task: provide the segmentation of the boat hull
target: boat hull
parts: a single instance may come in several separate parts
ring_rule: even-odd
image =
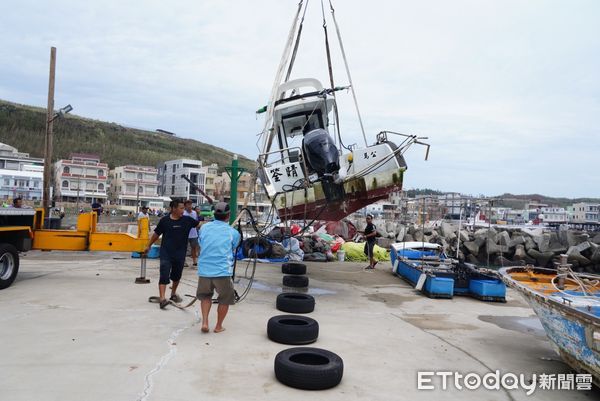
[[[276,201],[277,209],[279,217],[283,220],[315,220],[337,221],[366,206],[380,200],[387,199],[390,192],[401,190],[402,186],[400,181],[395,182],[391,181],[389,184],[367,189],[365,178],[361,178],[344,183],[345,195],[344,201],[331,202],[327,200],[320,184],[316,184],[306,190],[306,197],[304,189],[297,190],[279,195]]]
[[[538,317],[554,350],[571,368],[580,373],[591,373],[595,385],[600,387],[600,349],[594,350],[594,338],[600,334],[600,322],[598,318],[572,306],[573,301],[569,301],[564,297],[562,303],[543,292],[533,289],[511,277],[510,272],[519,271],[524,268],[505,268],[500,270],[501,276],[506,284],[520,293],[532,308]],[[548,269],[535,268],[539,271],[555,272]]]

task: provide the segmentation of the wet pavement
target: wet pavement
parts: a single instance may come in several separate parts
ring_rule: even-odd
[[[506,304],[484,303],[470,298],[456,297],[452,300],[433,300],[422,296],[390,272],[383,261],[375,271],[364,271],[362,263],[308,263],[309,293],[316,298],[316,310],[308,315],[319,322],[319,339],[312,346],[327,349],[340,355],[344,362],[344,377],[338,387],[318,392],[308,392],[287,387],[277,381],[273,372],[274,355],[290,346],[271,342],[265,334],[268,318],[283,313],[275,309],[276,294],[294,289],[283,287],[280,264],[257,264],[254,286],[244,301],[230,309],[223,333],[201,334],[197,304],[184,311],[171,307],[161,310],[147,298],[156,294],[158,260],[148,260],[149,284],[133,284],[139,273],[139,261],[114,253],[29,252],[22,260],[20,273],[13,286],[0,292],[0,400],[262,400],[300,400],[317,397],[321,400],[476,400],[588,400],[600,398],[598,391],[546,391],[538,389],[529,397],[522,388],[511,390],[460,390],[451,385],[444,391],[439,380],[433,380],[436,390],[417,390],[417,371],[445,371],[483,374],[496,371],[525,375],[570,373],[569,368],[556,356],[531,310],[518,294],[510,290]],[[197,280],[194,270],[187,268],[182,279],[180,294],[194,294]],[[213,309],[210,323],[212,328],[215,316]]]

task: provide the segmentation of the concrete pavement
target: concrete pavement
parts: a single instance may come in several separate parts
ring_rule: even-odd
[[[511,390],[440,390],[441,381],[434,379],[437,390],[417,390],[417,371],[448,371],[488,373],[496,370],[529,376],[533,373],[557,374],[570,372],[553,351],[532,311],[516,293],[509,291],[507,304],[486,303],[461,297],[450,300],[432,300],[417,293],[399,278],[392,276],[383,261],[374,272],[363,271],[363,263],[307,263],[311,294],[316,297],[317,307],[309,316],[319,321],[320,335],[314,346],[336,352],[344,361],[344,376],[340,385],[330,390],[309,393],[281,385],[273,375],[274,356],[288,346],[271,342],[266,335],[267,320],[272,316],[283,313],[275,309],[275,298],[281,291],[281,265],[261,264],[257,266],[255,286],[243,302],[231,308],[225,323],[226,332],[201,334],[197,305],[183,312],[171,306],[165,311],[146,301],[150,295],[157,295],[158,260],[148,260],[148,275],[152,284],[137,285],[132,282],[139,274],[139,260],[127,258],[125,254],[103,253],[30,252],[22,258],[19,276],[13,286],[0,292],[0,400],[22,401],[39,400],[278,400],[295,401],[317,396],[320,400],[429,400],[443,398],[449,400],[587,400],[599,398],[599,391],[537,391],[529,398],[523,389]],[[185,268],[180,294],[195,293],[196,277],[194,269]],[[211,328],[214,324],[216,312],[213,307]]]

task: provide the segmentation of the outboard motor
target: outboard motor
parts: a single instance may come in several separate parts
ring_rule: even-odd
[[[342,184],[335,184],[340,168],[338,150],[328,132],[320,128],[311,131],[304,135],[303,142],[303,152],[309,168],[316,173],[322,183],[325,196],[328,201],[339,201],[344,199],[345,193]]]

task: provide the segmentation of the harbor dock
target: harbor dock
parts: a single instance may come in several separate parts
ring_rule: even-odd
[[[484,374],[498,370],[503,373],[560,375],[572,373],[553,351],[537,318],[519,294],[509,289],[506,303],[484,303],[465,297],[443,300],[432,300],[422,296],[405,282],[392,274],[388,265],[382,262],[375,271],[364,271],[364,263],[338,262],[320,263],[308,262],[309,292],[316,300],[316,309],[309,316],[319,321],[320,328],[317,342],[310,345],[336,352],[344,360],[344,377],[337,387],[315,393],[286,387],[275,379],[273,368],[274,355],[290,346],[272,342],[267,338],[266,327],[269,317],[284,314],[275,308],[275,297],[283,291],[281,264],[258,264],[253,288],[245,300],[230,309],[225,332],[204,334],[200,331],[198,305],[182,311],[171,306],[162,311],[147,298],[157,293],[158,260],[148,260],[148,285],[133,284],[139,272],[139,260],[127,258],[122,253],[96,252],[77,253],[32,251],[22,258],[19,275],[14,285],[0,292],[0,354],[0,399],[13,401],[46,400],[257,400],[303,400],[317,396],[321,400],[457,400],[591,400],[600,397],[599,389],[550,391],[537,388],[530,397],[524,389],[504,390],[441,388],[441,380],[433,379],[434,390],[418,390],[418,372],[446,371]],[[180,289],[182,294],[194,294],[197,281],[196,271],[186,267]]]

